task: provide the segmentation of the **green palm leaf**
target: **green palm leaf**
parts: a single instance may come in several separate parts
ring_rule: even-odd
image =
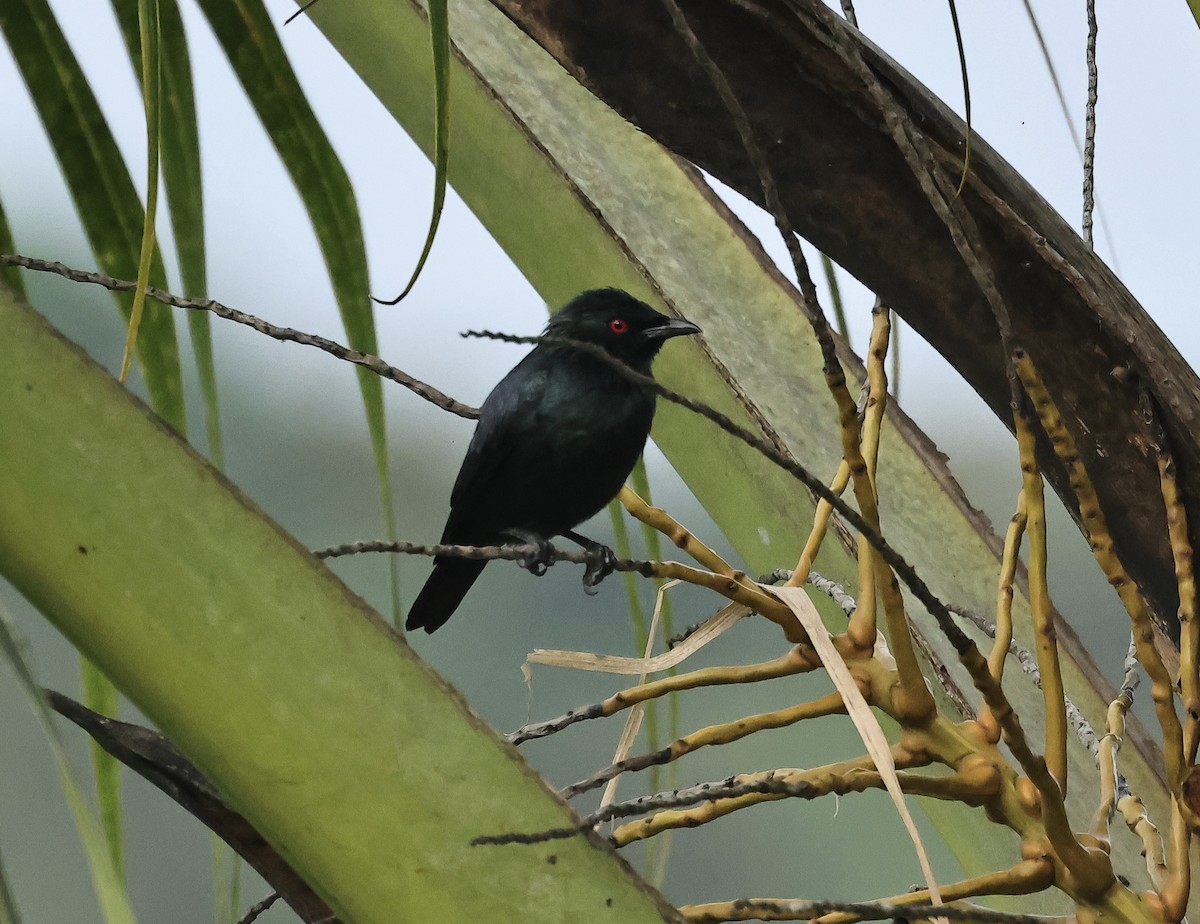
[[[59,771],[60,779],[85,850],[97,898],[106,924],[134,924],[134,918],[123,883],[123,877],[106,847],[103,833],[88,805],[82,789],[71,768],[63,741],[40,688],[24,655],[7,612],[0,607],[0,657],[9,663],[29,700],[46,735]],[[0,922],[16,921],[15,905],[0,874]]]
[[[323,255],[350,346],[364,353],[378,353],[368,282],[366,256],[355,196],[343,167],[304,96],[262,0],[198,0],[201,7],[288,172],[307,209]],[[388,473],[386,432],[381,382],[366,370],[356,369],[371,436],[388,538],[396,538],[392,498]],[[398,622],[400,611],[397,562],[390,560],[394,616]]]
[[[400,301],[412,290],[430,254],[443,211],[447,184],[447,171],[449,155],[450,77],[450,46],[448,4],[447,0],[429,0],[428,13],[433,63],[434,119],[434,138],[431,158],[435,169],[434,190],[432,217],[423,248],[411,277],[400,294],[393,299],[380,302],[391,305]]]
[[[19,0],[0,6],[0,26],[46,130],[91,247],[102,271],[120,278],[136,278],[144,211],[128,170],[95,97],[46,0]],[[186,430],[183,390],[173,316],[162,305],[147,305],[138,340],[138,355],[150,401],[156,412],[181,433]],[[155,250],[150,266],[149,284],[164,287],[166,280],[161,258]],[[128,319],[132,299],[118,294],[115,301]]]
[[[0,283],[8,286],[13,292],[27,300],[27,295],[20,272],[16,267],[0,267]],[[16,251],[13,238],[1,202],[0,204],[0,253],[15,253]]]
[[[159,25],[162,120],[160,138],[162,172],[184,294],[201,299],[208,296],[202,177],[198,130],[189,47],[176,0],[159,0]],[[217,389],[210,320],[206,313],[189,313],[188,322],[204,404],[209,451],[217,467],[222,467],[223,453],[220,432]],[[112,0],[133,68],[140,81],[141,57],[138,30],[138,0]]]

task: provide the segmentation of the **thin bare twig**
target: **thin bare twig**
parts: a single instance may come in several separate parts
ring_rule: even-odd
[[[731,904],[746,915],[735,920],[815,920],[825,915],[840,913],[852,915],[863,920],[894,919],[900,921],[907,919],[923,920],[941,918],[958,921],[983,922],[987,924],[1049,924],[1053,922],[1067,922],[1069,918],[1028,915],[997,911],[972,904],[937,905],[917,904],[758,899],[740,899]],[[705,917],[698,913],[686,916],[689,921],[705,921],[728,920],[727,916],[719,919]]]
[[[965,131],[964,156],[960,181],[954,196],[960,196],[966,184],[970,169],[972,126],[970,89],[967,62],[961,28],[955,0],[948,0],[960,65],[960,69],[964,96],[964,111]]]
[[[246,914],[239,919],[238,924],[252,924],[281,897],[278,892],[272,892],[253,905],[247,910]]]
[[[550,829],[529,833],[514,832],[496,835],[482,835],[472,840],[472,846],[540,843],[576,836],[605,822],[662,810],[681,808],[701,803],[740,797],[753,794],[767,794],[802,797],[812,789],[812,784],[806,781],[794,782],[767,777],[739,783],[737,776],[716,783],[703,783],[689,788],[655,794],[626,802],[614,803],[584,817],[577,826]]]
[[[479,546],[444,544],[426,545],[401,541],[365,540],[316,550],[313,554],[319,559],[329,559],[364,553],[389,553],[444,557],[454,557],[485,561],[502,560],[523,562],[538,556],[543,550],[534,544],[509,544],[501,546]],[[598,561],[600,553],[584,550],[564,550],[551,546],[548,563],[565,562],[588,565]],[[617,559],[614,564],[614,571],[640,573],[649,577],[654,563],[640,560]]]
[[[160,733],[144,727],[106,717],[55,691],[45,690],[45,696],[51,708],[83,729],[98,745],[165,793],[228,844],[284,898],[302,920],[311,924],[337,924],[337,918],[329,907],[248,821],[227,804],[208,780]]]
[[[1030,0],[1023,0],[1024,7],[1032,28],[1049,75],[1073,144],[1082,164],[1084,155],[1082,143],[1053,60],[1049,48]],[[1097,201],[1095,211],[1096,219],[1107,241],[1113,268],[1117,275],[1121,277],[1113,233],[1108,223],[1103,205]]]
[[[827,578],[815,571],[810,570],[806,582],[833,600],[848,616],[853,614],[857,605],[855,600],[845,589],[842,585]],[[758,582],[765,584],[776,584],[783,583],[791,579],[794,573],[791,569],[779,568],[758,577]],[[952,611],[956,610],[951,606]]]
[[[1098,739],[1091,724],[1069,697],[1064,697],[1067,720],[1082,745],[1094,755],[1098,753]],[[1042,684],[1040,671],[1034,654],[1028,649],[1011,639],[1007,648],[1011,655],[1016,658],[1023,672],[1027,674],[1035,685],[1040,689]],[[967,608],[951,605],[951,611],[969,621],[990,638],[995,638],[997,627],[995,623]]]
[[[185,309],[207,311],[217,316],[251,328],[274,339],[317,348],[337,358],[366,368],[380,376],[403,386],[436,406],[462,417],[472,419],[478,416],[477,409],[453,399],[439,390],[388,364],[377,356],[362,353],[323,337],[275,325],[255,316],[226,306],[213,300],[185,298],[150,286],[146,291],[146,296],[168,305]],[[0,256],[0,266],[12,266],[59,275],[71,281],[98,285],[115,292],[132,292],[137,284],[132,281],[119,280],[104,274],[73,269],[61,263],[14,254]]]
[[[783,656],[755,664],[711,667],[664,677],[622,690],[598,703],[572,710],[555,718],[528,724],[506,736],[509,742],[518,745],[526,741],[551,735],[579,722],[610,716],[639,703],[675,692],[706,687],[751,683],[809,672],[820,666],[815,654],[806,646],[796,646]]]
[[[1093,232],[1095,144],[1096,124],[1096,109],[1098,97],[1098,71],[1096,57],[1096,48],[1098,29],[1095,6],[1095,0],[1087,0],[1086,8],[1088,25],[1087,48],[1087,61],[1088,81],[1086,111],[1084,154],[1083,208],[1082,227],[1083,236],[1088,245],[1094,247]]]

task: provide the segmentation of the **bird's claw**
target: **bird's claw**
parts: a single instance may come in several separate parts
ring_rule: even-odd
[[[520,566],[526,569],[534,576],[542,577],[555,562],[555,551],[550,541],[544,537],[528,531],[512,529],[506,533],[524,545],[532,547],[531,551],[519,562]]]
[[[597,544],[587,550],[587,563],[585,573],[583,577],[583,586],[586,594],[594,596],[597,592],[596,587],[601,581],[615,570],[617,559],[612,550],[605,545]]]

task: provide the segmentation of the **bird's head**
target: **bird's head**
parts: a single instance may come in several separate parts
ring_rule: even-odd
[[[616,358],[641,371],[648,372],[650,364],[666,340],[673,337],[700,333],[700,328],[689,321],[667,317],[622,290],[607,288],[584,292],[572,299],[548,322],[546,336],[568,338],[600,345]]]

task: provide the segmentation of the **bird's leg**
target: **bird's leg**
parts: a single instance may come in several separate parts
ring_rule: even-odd
[[[528,556],[521,562],[522,566],[535,576],[543,576],[554,561],[554,550],[549,540],[543,536],[528,530],[517,528],[508,528],[503,531],[504,535],[512,538],[520,543],[536,547],[535,551]]]
[[[589,559],[583,579],[585,593],[593,595],[597,592],[594,588],[606,577],[614,571],[617,559],[614,553],[609,547],[583,536],[573,531],[567,531],[562,533],[564,537],[581,546],[588,553]]]

